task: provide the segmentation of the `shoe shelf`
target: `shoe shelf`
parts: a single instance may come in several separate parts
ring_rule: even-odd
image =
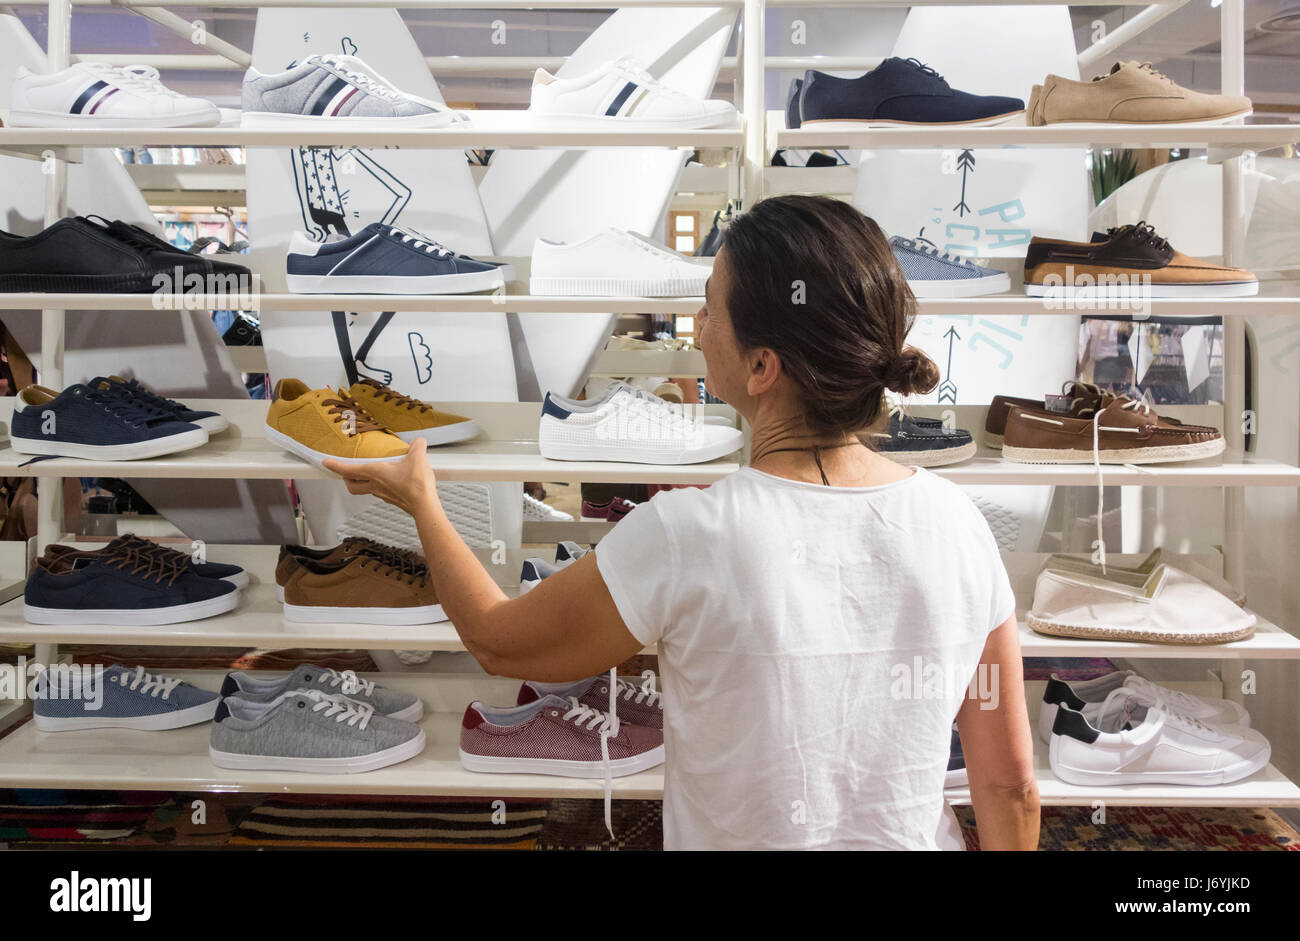
[[[669,298],[536,296],[525,294],[401,295],[318,295],[234,292],[230,294],[183,294],[179,295],[44,293],[0,293],[0,310],[156,310],[160,311],[230,309],[234,307],[255,311],[316,312],[339,310],[354,312],[490,313],[696,314],[705,301],[702,297]]]
[[[1300,124],[1204,125],[1187,124],[1145,125],[1098,124],[1034,127],[1008,125],[989,127],[899,127],[832,130],[809,125],[796,129],[785,128],[783,116],[769,111],[769,137],[772,148],[864,150],[935,147],[961,149],[1007,147],[1115,147],[1156,149],[1182,147],[1207,147],[1214,151],[1263,151],[1300,142]]]
[[[554,461],[542,457],[537,450],[538,403],[456,403],[447,409],[478,421],[484,433],[471,442],[430,448],[430,462],[440,480],[482,481],[537,480],[555,482],[643,482],[697,484],[714,482],[739,469],[739,455],[694,465],[653,465],[599,461]],[[128,462],[62,458],[26,463],[32,457],[14,452],[6,437],[13,407],[13,398],[0,401],[0,424],[6,436],[0,439],[0,474],[10,476],[65,477],[125,476],[139,478],[247,479],[335,479],[332,473],[285,452],[265,439],[264,424],[267,404],[263,401],[191,399],[187,402],[194,408],[217,410],[230,420],[231,428],[197,449],[163,457]],[[708,414],[735,415],[728,406],[705,406]]]
[[[655,376],[660,377],[699,377],[704,375],[705,369],[703,354],[697,350],[670,351],[666,350],[621,350],[605,352],[599,355],[590,372],[591,376],[618,377]],[[244,373],[268,373],[267,357],[263,346],[234,346],[226,348],[236,369]]]
[[[473,114],[474,125],[442,128],[358,128],[331,126],[305,128],[300,126],[239,128],[0,128],[0,149],[40,154],[48,150],[69,161],[74,155],[61,149],[132,147],[329,147],[439,149],[523,149],[578,150],[628,147],[739,150],[744,144],[744,134],[738,123],[734,128],[691,129],[601,128],[526,126],[516,112],[477,112]]]
[[[556,521],[524,521],[522,525],[522,541],[524,545],[546,545],[568,540],[583,544],[595,544],[612,530],[613,524],[603,520],[586,520],[576,519],[572,522]]]
[[[602,798],[603,780],[541,775],[472,773],[461,768],[458,755],[460,722],[465,706],[475,698],[497,703],[513,703],[518,681],[470,675],[453,674],[416,677],[409,675],[372,675],[381,684],[417,694],[425,701],[426,713],[421,723],[428,741],[422,754],[408,761],[369,773],[338,775],[220,769],[208,757],[209,724],[160,732],[109,730],[44,733],[29,721],[0,741],[0,787],[196,791],[270,793],[323,793],[461,796],[485,798]],[[1075,787],[1059,781],[1050,771],[1046,746],[1035,738],[1035,770],[1043,805],[1089,807],[1099,800],[1111,806],[1208,806],[1273,807],[1300,806],[1300,789],[1272,765],[1236,784],[1208,787],[1152,785],[1099,788]],[[663,799],[663,767],[613,780],[613,797],[621,799]],[[224,674],[216,671],[171,672],[212,691],[218,689]],[[968,788],[944,791],[950,804],[970,803]],[[1030,683],[1026,687],[1033,717],[1044,685]]]

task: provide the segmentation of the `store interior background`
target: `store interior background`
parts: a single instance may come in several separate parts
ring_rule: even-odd
[[[530,65],[505,75],[498,63],[478,72],[431,68],[448,103],[465,109],[527,108],[533,57],[547,57],[555,67],[608,15],[608,11],[503,11],[403,10],[402,15],[423,52],[430,57],[530,56]],[[1280,318],[1258,318],[1250,325],[1256,455],[1300,464],[1300,325]],[[768,10],[767,54],[845,56],[864,61],[840,74],[861,74],[874,59],[890,55],[907,13],[905,8]],[[1246,4],[1246,90],[1255,102],[1255,122],[1300,122],[1300,4],[1294,0],[1252,0]],[[1222,532],[1220,491],[1189,488],[1140,489],[1129,495],[1109,494],[1108,506],[1124,504],[1123,551],[1145,552],[1159,545],[1173,551],[1219,544]],[[1219,90],[1219,12],[1212,0],[1192,0],[1092,70],[1100,74],[1115,60],[1148,61],[1180,84],[1203,91]],[[142,17],[102,7],[76,7],[72,49],[82,56],[121,55],[127,50],[192,58],[195,50],[184,39]],[[1295,717],[1300,714],[1300,662],[1250,662],[1259,687],[1270,687],[1267,711],[1248,699],[1252,714],[1273,743],[1273,762],[1293,779],[1300,774],[1300,742]],[[1247,489],[1248,545],[1252,560],[1292,559],[1292,575],[1300,574],[1300,493],[1284,488]],[[725,194],[679,192],[659,234],[669,246],[689,253],[726,200]],[[1252,606],[1292,629],[1300,620],[1300,578],[1277,577],[1283,567],[1261,564],[1245,586]],[[231,68],[163,69],[164,82],[179,92],[205,97],[225,107],[238,107],[242,70]],[[211,208],[169,204],[166,189],[156,186],[146,194],[161,219],[186,228],[186,233],[232,236],[227,222]],[[1043,549],[1086,550],[1090,521],[1066,521],[1072,507],[1087,515],[1090,497],[1085,487],[1072,496],[1063,488],[1057,493],[1048,527],[1060,541]],[[186,18],[203,20],[207,31],[244,49],[252,49],[255,10],[185,8]],[[1087,48],[1102,23],[1108,32],[1139,12],[1141,7],[1075,6],[1070,8],[1078,49]],[[234,209],[234,219],[243,219],[241,167],[210,166],[214,204]],[[1141,670],[1156,681],[1203,679],[1208,661],[1161,659],[1141,662]],[[788,82],[802,72],[768,71],[765,90],[768,110],[783,108]],[[1300,160],[1290,190],[1296,214],[1293,278],[1300,278]],[[18,15],[38,43],[44,43],[44,11],[23,7]],[[714,96],[731,98],[736,40],[732,44]],[[1205,226],[1217,227],[1220,212],[1217,188],[1208,188],[1204,208]],[[194,160],[194,153],[155,151],[154,165]],[[792,42],[794,19],[805,22],[808,45]],[[494,44],[495,20],[507,23],[507,44]],[[957,84],[963,68],[930,62]],[[231,394],[230,387],[200,390],[214,396]],[[229,375],[229,386],[239,388],[237,369]],[[846,176],[845,197],[853,190],[851,174]],[[691,332],[689,321],[678,325],[683,335]],[[1031,44],[1032,34],[1017,39]]]

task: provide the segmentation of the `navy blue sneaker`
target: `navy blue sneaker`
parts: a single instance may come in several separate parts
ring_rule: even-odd
[[[97,389],[76,383],[60,393],[38,385],[27,386],[19,393],[10,428],[11,445],[16,453],[97,460],[129,460],[155,457],[199,447],[208,441],[208,432],[194,424],[179,421],[171,414],[124,397],[111,389]]]
[[[812,124],[822,128],[840,125],[846,130],[868,126],[920,125],[952,125],[983,126],[1009,123],[1024,116],[1024,100],[1002,96],[979,96],[952,89],[936,71],[914,59],[895,58],[886,59],[872,71],[855,79],[841,79],[812,69],[805,73],[799,98],[799,111],[802,126]]]
[[[951,735],[950,754],[945,777],[945,789],[963,787],[968,786],[968,777],[962,748],[957,729],[953,728]]]
[[[178,728],[208,721],[214,716],[220,696],[216,693],[201,689],[179,679],[145,672],[143,667],[129,668],[117,664],[107,667],[71,664],[53,666],[38,676],[33,703],[34,722],[39,730],[48,732],[108,728],[159,730]]]
[[[238,604],[239,589],[229,581],[204,577],[168,558],[125,547],[111,554],[45,555],[36,560],[26,582],[24,616],[29,623],[58,624],[162,625],[196,620],[232,610]]]
[[[114,539],[99,550],[81,550],[73,546],[51,544],[46,547],[44,555],[47,559],[81,557],[88,558],[115,555],[123,550],[131,550],[144,555],[159,556],[202,577],[223,580],[240,589],[246,587],[250,578],[243,568],[235,564],[204,561],[197,561],[189,554],[131,534],[124,534]]]
[[[910,239],[895,236],[890,239],[891,249],[915,297],[920,298],[942,297],[947,298],[972,297],[1004,292],[1010,290],[1010,277],[1008,273],[975,264],[962,256],[940,251],[931,241],[922,238]]]
[[[347,294],[458,294],[502,288],[514,275],[510,265],[479,261],[457,254],[418,232],[380,223],[372,223],[356,234],[337,241],[318,243],[297,232],[291,240],[287,261],[287,285],[290,292],[306,294],[334,293]]]
[[[798,129],[802,124],[801,109],[801,100],[803,88],[803,80],[797,78],[792,80],[787,96],[786,109],[786,125],[788,129]]]
[[[891,409],[887,430],[871,433],[869,437],[875,450],[900,464],[911,466],[930,467],[948,465],[968,459],[976,453],[977,447],[970,432],[959,429],[947,429],[940,419],[917,418],[905,414],[896,406]]]
[[[113,391],[125,397],[137,400],[143,405],[169,413],[178,421],[194,424],[212,434],[223,432],[230,426],[225,416],[213,411],[192,409],[182,403],[167,398],[155,392],[135,379],[127,379],[117,376],[93,378],[88,384],[92,388]]]

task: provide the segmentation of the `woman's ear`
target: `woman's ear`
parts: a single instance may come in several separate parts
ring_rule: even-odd
[[[780,357],[771,348],[760,348],[746,354],[746,364],[748,372],[747,383],[748,396],[755,397],[771,390],[779,379],[782,372]]]

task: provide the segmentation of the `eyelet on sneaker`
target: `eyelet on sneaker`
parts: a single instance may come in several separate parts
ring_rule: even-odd
[[[600,689],[601,694],[602,693],[607,693],[608,691],[608,687],[603,685]]]
[[[554,710],[551,710],[551,715],[554,717],[558,717],[559,715],[558,711]]]
[[[298,708],[305,708],[305,701],[299,700],[297,704]]]

